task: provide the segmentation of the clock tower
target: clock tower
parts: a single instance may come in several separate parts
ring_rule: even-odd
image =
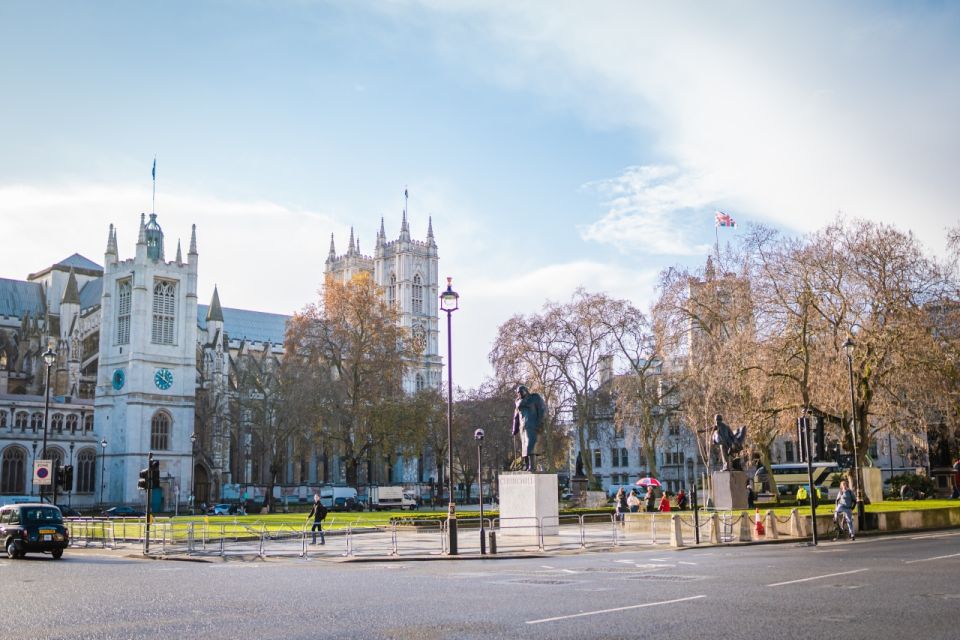
[[[98,376],[95,404],[96,428],[107,442],[104,502],[142,504],[146,497],[137,487],[138,471],[146,466],[150,451],[160,463],[161,486],[151,497],[156,508],[175,503],[178,488],[184,501],[192,485],[190,436],[194,433],[196,374],[197,316],[197,258],[195,225],[185,263],[178,242],[175,260],[165,261],[163,232],[154,213],[141,217],[134,258],[119,261],[116,231],[111,224],[106,251],[102,291]]]

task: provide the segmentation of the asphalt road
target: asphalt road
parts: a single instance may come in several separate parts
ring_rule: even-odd
[[[518,559],[369,562],[346,563],[315,559],[192,562],[147,560],[120,556],[116,552],[68,550],[61,562],[42,555],[15,561],[0,559],[0,638],[382,638],[411,639],[458,638],[667,638],[787,640],[797,638],[888,638],[957,639],[960,635],[960,531],[906,536],[869,537],[806,548],[795,543],[677,550],[655,549]]]

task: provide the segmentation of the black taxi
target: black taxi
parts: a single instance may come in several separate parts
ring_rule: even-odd
[[[0,539],[9,558],[13,559],[22,557],[29,552],[48,552],[58,560],[69,543],[69,535],[64,525],[61,511],[55,505],[38,503],[23,503],[3,506],[0,510]]]

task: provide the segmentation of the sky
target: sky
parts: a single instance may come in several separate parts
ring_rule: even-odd
[[[431,217],[439,250],[441,278],[451,276],[461,304],[453,319],[454,385],[473,388],[492,373],[487,357],[498,326],[514,314],[537,312],[547,300],[566,301],[578,286],[649,307],[659,270],[672,265],[702,265],[715,240],[732,241],[752,224],[770,225],[792,235],[814,232],[842,213],[912,230],[932,255],[944,255],[946,228],[960,223],[960,4],[949,2],[567,2],[406,0],[359,2],[202,0],[155,3],[4,0],[0,13],[0,277],[21,279],[76,252],[102,264],[109,223],[116,225],[121,260],[133,255],[140,213],[155,209],[172,259],[178,237],[187,247],[192,223],[197,225],[200,301],[206,303],[217,285],[223,306],[290,314],[316,300],[332,233],[342,253],[352,228],[369,255],[382,216],[388,239],[398,237],[406,187],[412,236],[423,240]],[[714,211],[730,213],[739,227],[715,230]],[[151,165],[157,157],[156,200],[152,203]]]

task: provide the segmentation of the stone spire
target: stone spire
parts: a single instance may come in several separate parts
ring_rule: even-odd
[[[76,278],[74,273],[74,269],[71,267],[68,278],[67,284],[65,288],[61,302],[61,304],[80,304],[78,286]]]
[[[381,216],[381,223],[380,228],[376,236],[376,247],[382,247],[385,242],[385,235],[384,220]]]
[[[400,236],[400,240],[405,241],[410,241],[410,236],[409,225],[407,219],[407,213],[405,208],[402,217],[401,229]]]
[[[176,263],[177,265],[181,265],[183,264],[182,259],[181,244],[179,238],[178,241],[176,253]]]
[[[428,219],[428,224],[427,239],[428,245],[432,246],[436,246],[432,224],[432,215]]]
[[[105,253],[109,255],[117,256],[118,255],[114,224],[110,224],[109,228],[107,245]]]
[[[351,255],[355,253],[355,249],[354,232],[353,227],[351,227],[350,232],[348,251],[348,255]]]
[[[188,255],[195,255],[198,253],[197,248],[196,229],[196,225],[193,223],[191,233],[191,238],[189,250]]]
[[[207,322],[215,321],[220,322],[224,321],[220,302],[218,292],[217,286],[215,285],[214,291],[206,317]]]
[[[141,244],[146,245],[146,227],[145,214],[141,212],[141,216],[137,244]]]
[[[330,244],[327,261],[333,261],[336,257],[336,253],[334,239],[334,235],[335,234],[331,233],[330,240]]]

